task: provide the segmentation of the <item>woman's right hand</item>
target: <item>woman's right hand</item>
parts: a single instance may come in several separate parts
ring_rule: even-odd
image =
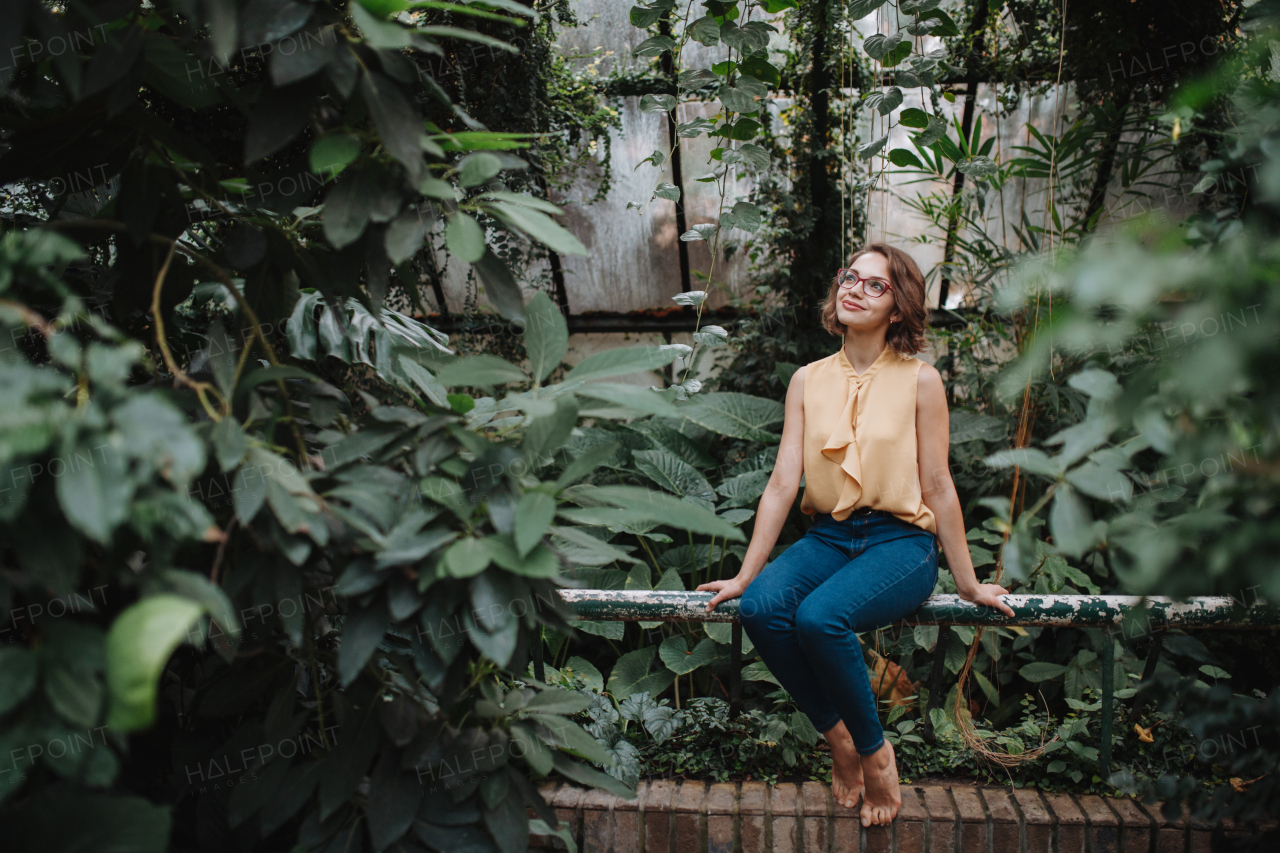
[[[745,582],[736,577],[728,580],[719,580],[703,583],[696,587],[695,591],[712,591],[716,593],[706,607],[706,612],[710,613],[722,601],[740,597],[749,585],[749,581]]]

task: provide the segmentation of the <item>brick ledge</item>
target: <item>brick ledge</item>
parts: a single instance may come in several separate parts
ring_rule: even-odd
[[[1216,827],[1190,818],[1184,805],[1181,819],[1170,823],[1162,818],[1159,803],[1148,807],[1133,799],[1041,792],[1036,789],[930,782],[902,786],[903,805],[892,826],[862,828],[857,810],[835,804],[828,783],[714,783],[660,779],[640,782],[636,799],[626,800],[606,792],[553,781],[538,786],[561,820],[571,827],[581,853],[851,853],[1105,853],[1210,853],[1215,836],[1246,837],[1249,832],[1228,820]],[[566,849],[557,837],[535,835],[530,838],[530,853],[549,853]],[[1262,828],[1275,829],[1276,821],[1267,821]]]

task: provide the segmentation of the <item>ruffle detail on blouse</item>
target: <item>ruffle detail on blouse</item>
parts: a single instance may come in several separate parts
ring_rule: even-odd
[[[842,347],[836,357],[836,362],[841,368],[848,382],[846,401],[834,428],[820,452],[824,457],[840,466],[848,476],[836,505],[831,512],[833,518],[843,519],[862,496],[862,469],[854,426],[859,410],[859,402],[863,391],[872,377],[895,353],[887,345],[878,358],[863,374],[859,375],[848,360]]]

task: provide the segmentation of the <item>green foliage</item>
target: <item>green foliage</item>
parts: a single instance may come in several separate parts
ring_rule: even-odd
[[[565,138],[530,145],[529,133],[554,131],[597,100],[581,88],[551,94],[559,113],[490,131],[447,92],[441,70],[463,41],[511,54],[504,38],[532,21],[541,51],[550,39],[545,16],[517,3],[424,3],[393,21],[394,3],[251,4],[231,1],[114,7],[104,24],[79,12],[26,1],[8,11],[14,44],[78,43],[54,60],[22,55],[4,80],[5,182],[16,185],[0,236],[0,327],[11,344],[0,367],[0,465],[6,486],[0,510],[0,599],[16,644],[0,652],[0,741],[25,764],[0,782],[0,832],[15,849],[184,849],[232,842],[208,837],[208,826],[228,827],[240,846],[314,850],[449,847],[463,834],[487,849],[524,850],[530,826],[552,830],[557,820],[529,781],[553,773],[627,794],[632,791],[580,761],[606,757],[590,737],[560,716],[582,708],[541,683],[504,697],[497,676],[523,670],[536,629],[570,630],[554,592],[566,564],[553,542],[594,536],[554,520],[578,474],[564,448],[592,392],[579,382],[538,387],[563,361],[568,330],[544,295],[526,307],[512,271],[541,249],[585,251],[555,220],[545,180],[520,181],[533,159],[567,175]],[[471,268],[499,313],[525,326],[533,375],[500,358],[464,359],[441,334],[386,305],[395,280],[422,312],[418,281],[440,275],[428,245],[441,237]],[[632,511],[637,524],[682,523],[665,503]],[[603,110],[592,128],[573,127],[572,145],[602,136],[617,117]],[[478,407],[469,389],[515,383],[522,387]],[[671,402],[637,387],[624,402],[657,410]],[[678,352],[648,350],[645,364],[660,368]],[[348,382],[362,370],[375,395]],[[711,515],[720,537],[741,535]],[[540,98],[545,77],[526,80]]]

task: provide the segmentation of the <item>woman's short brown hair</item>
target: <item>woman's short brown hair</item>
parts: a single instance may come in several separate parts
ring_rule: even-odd
[[[925,328],[929,319],[924,280],[919,267],[909,254],[888,244],[876,242],[868,244],[855,252],[849,257],[846,267],[851,267],[859,257],[873,252],[884,256],[888,263],[895,307],[902,319],[890,324],[886,337],[886,344],[897,352],[908,355],[916,354],[925,348]],[[837,281],[833,277],[827,297],[820,308],[822,324],[830,334],[844,338],[846,327],[837,320],[838,288]]]

